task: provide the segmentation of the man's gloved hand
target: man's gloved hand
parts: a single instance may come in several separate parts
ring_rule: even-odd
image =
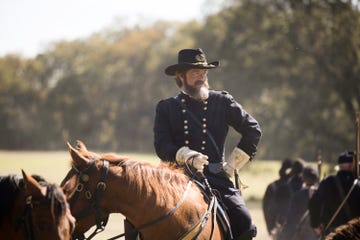
[[[240,169],[250,160],[250,156],[239,148],[237,147],[236,146],[230,155],[228,161],[224,162],[223,164],[223,168],[229,177],[233,177],[235,168],[236,169]]]
[[[177,151],[176,156],[176,161],[179,165],[188,164],[200,172],[203,172],[204,166],[204,165],[208,165],[208,160],[207,162],[208,156],[196,151],[192,150],[185,146],[183,146]]]

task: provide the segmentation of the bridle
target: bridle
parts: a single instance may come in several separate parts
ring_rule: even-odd
[[[48,198],[51,194],[52,188],[50,188],[50,185],[46,185],[47,188],[46,199],[34,200],[31,194],[25,197],[25,203],[18,217],[17,218],[16,225],[16,229],[18,229],[21,227],[23,234],[23,239],[30,240],[35,240],[33,219],[33,215],[32,214],[34,207],[34,205],[41,206],[46,206],[50,204],[52,200]]]
[[[95,160],[92,160],[90,164],[86,169],[82,171],[78,169],[74,164],[71,170],[79,177],[79,181],[76,187],[76,189],[70,202],[70,206],[73,206],[80,194],[80,193],[84,191],[85,197],[90,203],[90,207],[83,210],[74,217],[78,220],[85,217],[91,214],[95,215],[96,224],[96,228],[92,234],[87,238],[85,238],[84,233],[78,233],[74,232],[73,235],[74,239],[88,240],[92,239],[96,235],[104,230],[109,218],[109,213],[100,206],[100,202],[104,192],[106,188],[106,177],[108,173],[109,166],[109,162],[105,160],[103,162],[103,166],[101,170],[101,174],[99,182],[97,184],[96,189],[94,194],[90,191],[89,186],[89,173],[95,164]],[[101,219],[101,212],[105,212],[107,217],[105,219]]]
[[[32,215],[33,203],[32,199],[32,195],[26,196],[25,203],[20,214],[17,219],[16,226],[17,230],[20,226],[22,228],[23,232],[24,239],[33,240],[35,240],[33,229]]]

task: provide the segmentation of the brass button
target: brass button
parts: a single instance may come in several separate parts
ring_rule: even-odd
[[[205,150],[205,147],[201,147],[201,150]]]
[[[204,127],[202,128],[206,128],[207,125],[205,124],[201,125]]]
[[[202,141],[202,144],[205,145],[206,143],[206,141]]]
[[[186,125],[184,125],[184,129],[188,129],[188,126]]]
[[[188,122],[188,120],[184,120],[184,124],[187,124]]]
[[[189,131],[185,131],[184,134],[187,135],[189,134]]]
[[[208,120],[205,118],[203,118],[202,121],[205,122]]]
[[[202,129],[204,130],[201,132],[206,133],[206,129]]]
[[[185,103],[187,101],[185,99],[181,99],[181,102]]]
[[[182,113],[186,113],[186,110],[184,109],[183,108]]]
[[[188,145],[189,143],[189,141],[187,140],[185,140],[185,144]]]
[[[207,107],[206,107],[203,108],[205,112],[207,109]]]

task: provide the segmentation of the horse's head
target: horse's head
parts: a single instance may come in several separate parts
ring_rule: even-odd
[[[18,228],[21,228],[27,232],[27,237],[32,236],[32,238],[25,238],[28,239],[47,239],[66,240],[70,239],[73,230],[75,226],[75,219],[71,214],[64,194],[61,188],[53,184],[50,184],[44,181],[38,182],[36,179],[22,171],[24,182],[24,190],[21,197],[19,197],[15,204],[23,210],[22,211],[18,219]]]
[[[71,211],[75,217],[77,221],[74,233],[72,238],[79,239],[84,239],[84,233],[89,230],[92,226],[96,225],[97,227],[94,233],[98,232],[103,230],[107,222],[109,216],[109,212],[101,206],[103,200],[102,196],[107,187],[105,181],[108,171],[108,162],[104,161],[100,161],[101,156],[95,153],[87,151],[86,146],[81,141],[77,141],[77,149],[73,148],[68,142],[68,148],[72,161],[72,167],[62,181],[61,186],[70,204]]]

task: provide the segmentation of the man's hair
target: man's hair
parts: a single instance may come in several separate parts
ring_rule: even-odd
[[[186,72],[191,69],[189,68],[184,68],[180,70],[177,70],[175,76],[175,81],[178,87],[180,88],[184,85],[183,84],[181,80],[178,76],[178,75],[182,75],[185,79]]]

